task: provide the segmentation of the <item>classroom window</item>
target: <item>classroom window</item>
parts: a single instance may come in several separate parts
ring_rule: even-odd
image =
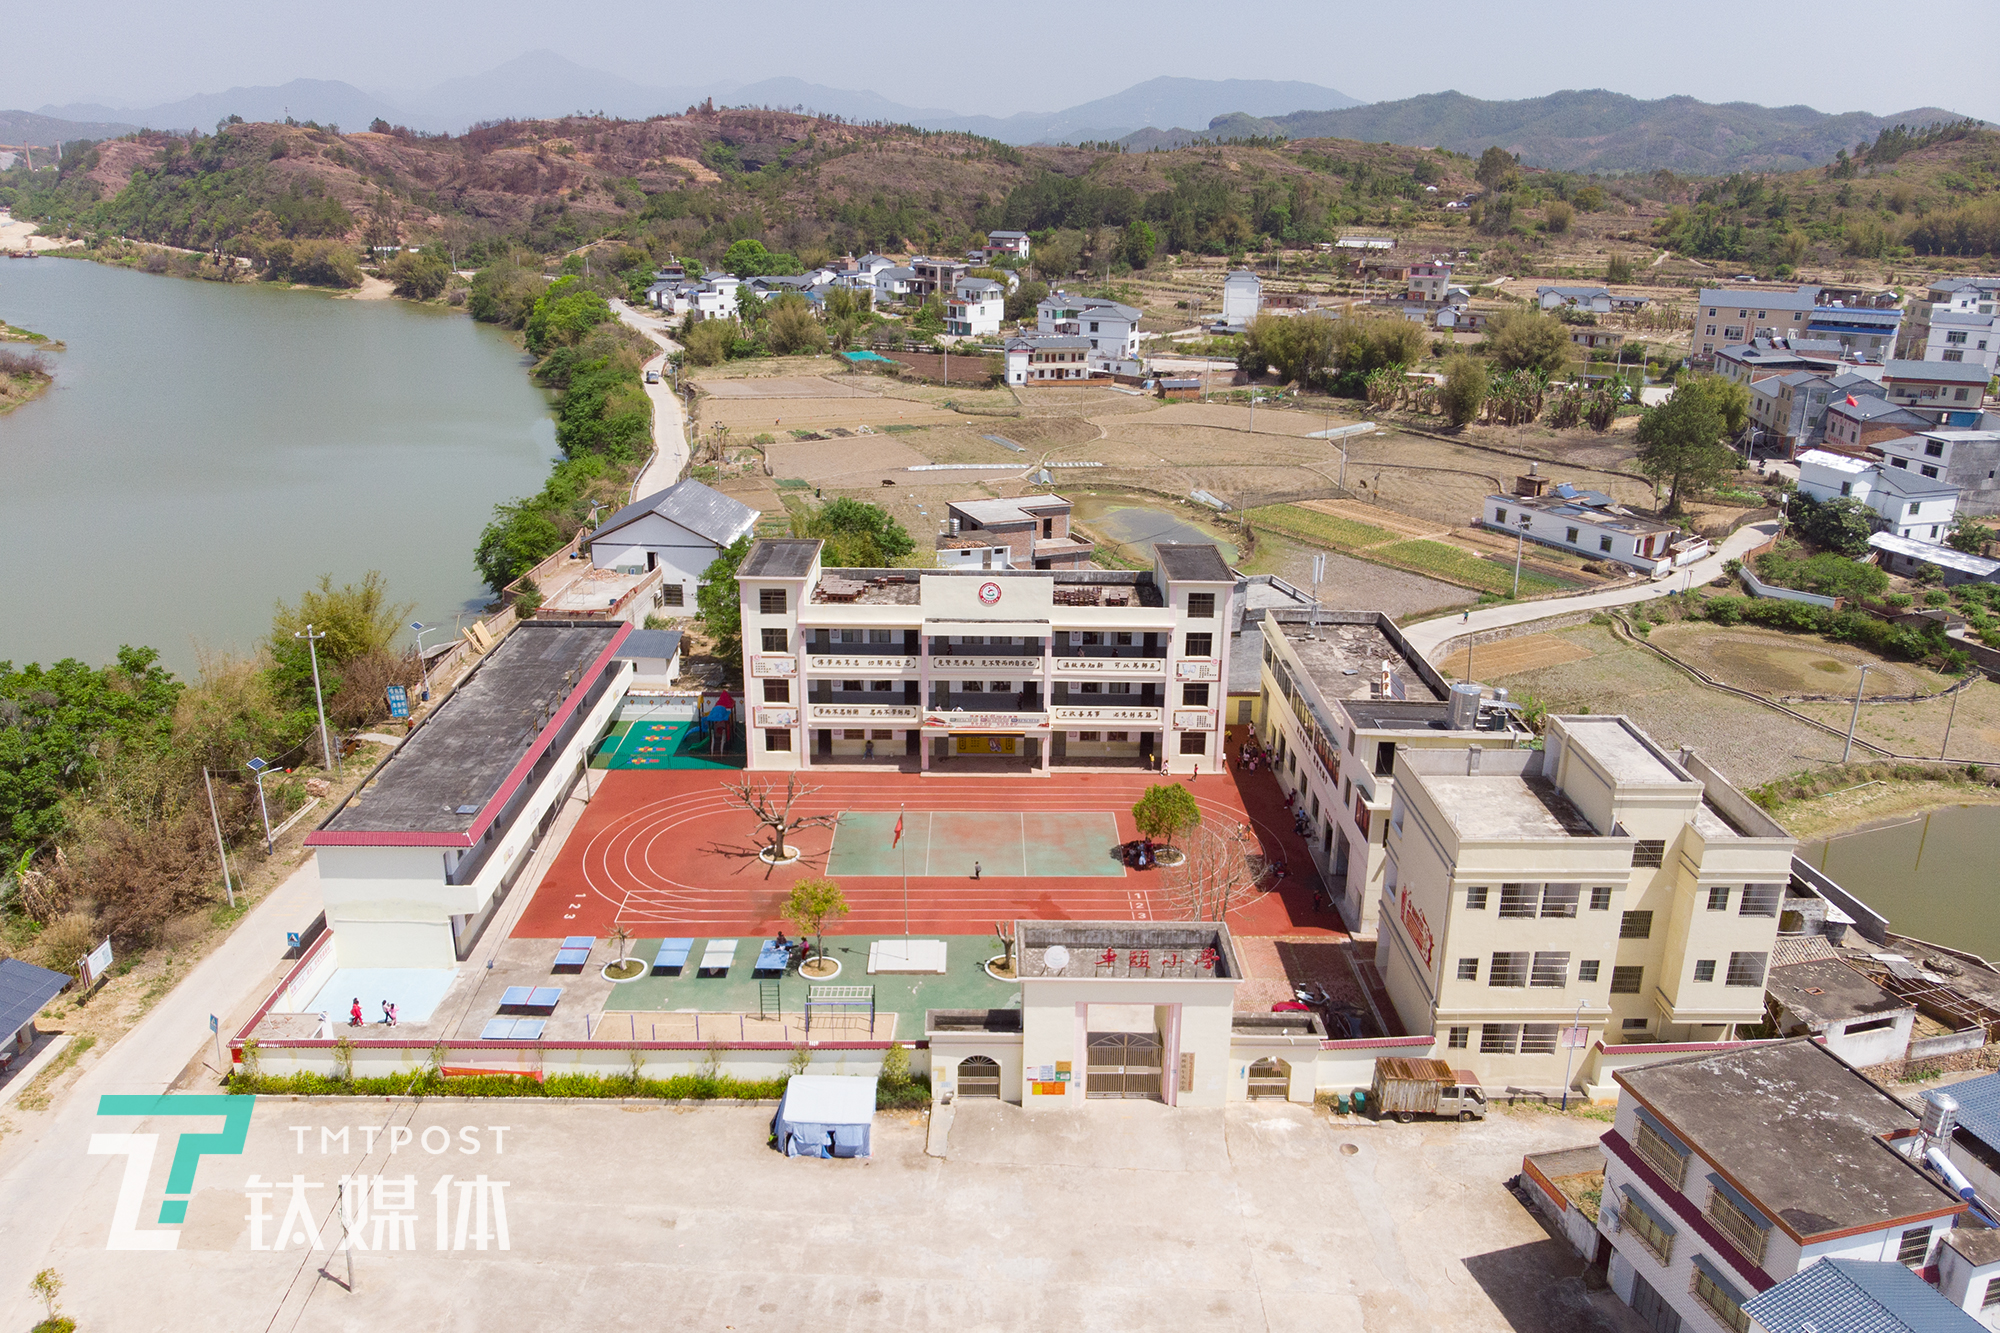
[[[1100,742],[1102,738],[1102,733],[1098,731],[1079,731],[1077,736],[1078,742]]]
[[[1183,706],[1198,707],[1205,707],[1209,701],[1209,686],[1204,683],[1190,683],[1183,685]]]
[[[1455,1026],[1448,1029],[1447,1049],[1466,1049],[1468,1045],[1469,1033],[1469,1026]],[[2000,1280],[1996,1280],[1993,1284],[1993,1290],[2000,1291]]]
[[[1609,992],[1615,994],[1639,994],[1642,989],[1644,968],[1640,965],[1613,966]]]
[[[843,739],[848,740],[866,740],[866,729],[851,728],[843,731]]]
[[[878,680],[870,682],[870,692],[889,692],[894,690],[895,682],[887,680]]]
[[[1553,1054],[1557,1048],[1559,1025],[1554,1023],[1529,1023],[1522,1026],[1520,1053],[1524,1055],[1537,1054]]]
[[[1192,619],[1208,619],[1215,617],[1215,593],[1189,593],[1187,605],[1187,616]]]
[[[1693,981],[1698,982],[1712,982],[1715,976],[1716,966],[1716,960],[1696,960],[1693,971]]]
[[[1583,960],[1578,963],[1578,981],[1586,983],[1593,983],[1599,980],[1600,972],[1600,960]]]
[[[1764,979],[1767,954],[1762,952],[1732,952],[1725,977],[1725,985],[1744,987],[1762,987]]]
[[[761,614],[784,614],[787,610],[787,590],[781,588],[775,589],[768,588],[759,590],[759,610]]]
[[[1541,903],[1540,917],[1545,918],[1572,918],[1576,916],[1582,886],[1574,884],[1551,884],[1544,887]]]
[[[880,741],[893,740],[896,734],[893,729],[871,729],[870,734],[870,739]]]
[[[1707,896],[1707,910],[1714,911],[1727,911],[1730,889],[1726,886],[1715,886],[1708,889]]]
[[[1105,738],[1108,743],[1126,743],[1130,741],[1132,734],[1128,731],[1109,731],[1105,733]]]
[[[1468,910],[1482,910],[1487,906],[1488,886],[1468,886],[1465,891],[1465,905]]]
[[[1649,1020],[1643,1017],[1622,1020],[1621,1030],[1625,1032],[1644,1031],[1649,1025]]]
[[[1182,732],[1180,740],[1180,754],[1185,755],[1202,755],[1206,753],[1206,734],[1202,732]]]
[[[786,703],[791,702],[790,681],[778,679],[768,679],[763,682],[763,699],[765,703]]]
[[[1620,938],[1631,939],[1650,939],[1653,912],[1649,910],[1624,911],[1621,919]]]
[[[1474,958],[1460,958],[1457,963],[1457,980],[1477,981],[1478,961],[1475,956]]]
[[[1533,956],[1530,985],[1539,988],[1562,988],[1567,984],[1570,955],[1568,951],[1536,951]]]
[[[790,751],[792,747],[792,732],[788,729],[766,729],[765,734],[765,747],[768,752]]]
[[[1502,885],[1498,913],[1499,918],[1532,918],[1536,917],[1540,891],[1540,885],[1511,883]]]
[[[1635,867],[1660,867],[1664,862],[1665,840],[1643,840],[1635,840],[1631,864]]]
[[[1212,655],[1213,635],[1206,633],[1189,633],[1185,639],[1184,655],[1193,658],[1206,658]]]
[[[1591,888],[1589,906],[1592,911],[1608,910],[1611,902],[1612,890],[1609,886],[1599,886]]]
[[[1777,917],[1785,886],[1778,884],[1751,884],[1744,887],[1739,902],[1739,916]]]
[[[1526,951],[1493,952],[1488,966],[1488,986],[1496,988],[1524,988],[1528,986],[1532,954]]]
[[[1481,1024],[1481,1053],[1511,1055],[1517,1052],[1519,1043],[1520,1025],[1500,1023]]]

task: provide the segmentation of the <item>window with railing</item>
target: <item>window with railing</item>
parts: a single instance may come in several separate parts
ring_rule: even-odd
[[[1629,1191],[1625,1196],[1620,1215],[1626,1232],[1634,1237],[1664,1266],[1669,1262],[1673,1247],[1674,1235],[1640,1205]]]
[[[1709,1218],[1736,1249],[1754,1264],[1761,1264],[1768,1239],[1768,1231],[1747,1211],[1736,1204],[1719,1188],[1714,1188],[1711,1194],[1707,1211]]]
[[[1551,988],[1561,988],[1567,984],[1570,955],[1568,951],[1536,951],[1533,956],[1530,985],[1534,987]]]
[[[1631,864],[1635,867],[1660,867],[1663,863],[1665,844],[1664,840],[1638,840],[1634,843]]]
[[[1540,917],[1545,918],[1574,918],[1577,914],[1582,885],[1577,884],[1550,884],[1545,886],[1541,900]]]
[[[1698,1265],[1693,1272],[1692,1292],[1708,1311],[1725,1327],[1739,1333],[1749,1333],[1750,1321],[1735,1293]]]
[[[1532,918],[1536,917],[1540,896],[1540,886],[1532,884],[1502,883],[1498,916],[1502,918]]]
[[[1772,883],[1747,884],[1740,895],[1738,911],[1739,916],[1774,917],[1778,915],[1781,901],[1784,893],[1784,885]]]
[[[1688,1155],[1679,1145],[1642,1118],[1638,1122],[1634,1145],[1640,1156],[1674,1187],[1680,1188],[1684,1180]]]
[[[1743,987],[1762,987],[1764,979],[1767,954],[1762,952],[1733,952],[1730,957],[1725,979],[1725,985]]]
[[[1488,972],[1488,986],[1498,988],[1524,988],[1528,986],[1531,963],[1531,953],[1523,951],[1513,952],[1496,952],[1491,955]]]

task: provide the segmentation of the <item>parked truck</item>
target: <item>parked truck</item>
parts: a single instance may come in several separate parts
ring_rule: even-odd
[[[1446,1061],[1428,1058],[1377,1058],[1370,1094],[1370,1108],[1377,1120],[1388,1114],[1406,1124],[1418,1114],[1454,1116],[1463,1121],[1486,1117],[1486,1094],[1470,1070],[1454,1070]]]

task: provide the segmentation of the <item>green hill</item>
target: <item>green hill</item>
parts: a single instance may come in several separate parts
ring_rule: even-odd
[[[1495,143],[1517,154],[1527,165],[1560,170],[1606,172],[1649,171],[1664,167],[1683,175],[1713,175],[1745,170],[1788,171],[1831,162],[1837,150],[1874,138],[1895,124],[1920,125],[1961,119],[1956,113],[1929,106],[1880,117],[1860,112],[1831,114],[1803,106],[1769,108],[1746,103],[1710,104],[1685,96],[1646,101],[1603,90],[1569,90],[1534,99],[1489,102],[1452,91],[1331,111],[1300,111],[1277,117],[1228,116],[1216,118],[1204,132],[1143,130],[1124,141],[1133,149],[1173,146],[1200,138],[1337,138],[1448,148],[1475,156]]]

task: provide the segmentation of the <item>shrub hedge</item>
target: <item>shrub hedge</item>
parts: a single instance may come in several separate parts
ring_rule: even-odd
[[[230,1074],[226,1091],[236,1095],[349,1096],[466,1096],[508,1098],[652,1098],[663,1100],[773,1100],[782,1097],[788,1079],[746,1080],[717,1075],[691,1074],[658,1079],[624,1075],[556,1074],[539,1081],[527,1076],[493,1075],[440,1075],[420,1070],[387,1075],[348,1079],[308,1072],[279,1075]],[[877,1109],[920,1109],[930,1104],[928,1079],[913,1075],[899,1080],[878,1080]]]

